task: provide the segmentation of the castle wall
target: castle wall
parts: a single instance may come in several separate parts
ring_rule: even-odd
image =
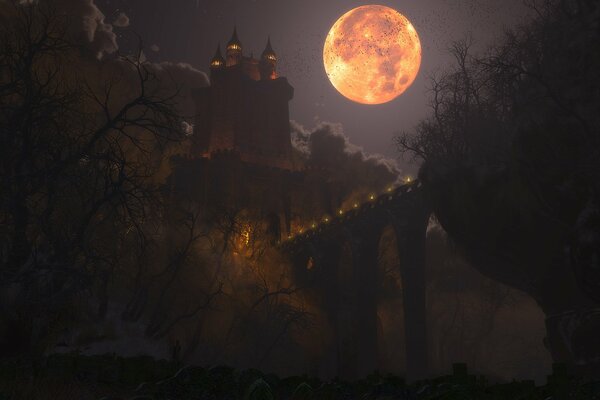
[[[297,231],[300,225],[307,229],[313,221],[312,218],[334,214],[332,198],[327,196],[329,185],[324,179],[321,171],[308,169],[299,171],[270,167],[243,161],[236,151],[218,151],[211,158],[199,157],[177,157],[173,159],[173,172],[169,179],[169,190],[178,195],[175,197],[196,203],[207,211],[219,209],[239,210],[246,209],[264,221],[276,215],[279,224],[278,229],[285,238],[290,232],[293,225]]]

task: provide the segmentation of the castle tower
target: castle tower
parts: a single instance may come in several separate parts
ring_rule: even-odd
[[[278,77],[276,72],[277,58],[269,39],[260,59],[244,56],[241,43],[235,29],[227,46],[224,60],[219,46],[210,62],[210,86],[197,89],[193,93],[197,109],[193,139],[193,151],[201,157],[212,158],[225,152],[234,153],[243,163],[291,170],[295,168],[291,142],[289,115],[289,102],[293,97],[294,89],[284,77]]]
[[[242,45],[237,35],[237,30],[234,26],[234,30],[231,38],[227,45],[226,52],[226,66],[232,66],[237,65],[241,63],[243,54],[242,53]]]
[[[260,65],[260,72],[261,80],[276,79],[277,77],[276,70],[277,58],[276,54],[272,48],[270,40],[269,36],[266,47],[261,56]]]

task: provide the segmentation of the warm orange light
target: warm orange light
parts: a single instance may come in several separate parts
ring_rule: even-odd
[[[369,197],[369,200],[374,200],[375,199],[375,195],[373,194],[372,193]]]
[[[328,33],[324,46],[323,55],[325,70],[332,84],[342,95],[356,102],[366,104],[379,104],[388,102],[400,95],[413,83],[419,71],[421,60],[421,44],[416,30],[407,18],[392,8],[379,5],[364,5],[351,10],[339,18]]]
[[[251,242],[252,228],[250,224],[245,224],[242,226],[236,241],[236,248],[238,252],[244,252],[244,248],[249,249],[251,246]]]

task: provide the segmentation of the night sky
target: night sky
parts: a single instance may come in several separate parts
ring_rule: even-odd
[[[428,77],[449,63],[447,49],[452,41],[472,36],[478,49],[482,50],[506,29],[516,26],[523,18],[525,11],[522,0],[439,0],[383,1],[377,3],[395,8],[411,21],[419,33],[423,52],[421,70],[415,82],[402,96],[387,104],[371,106],[354,103],[340,95],[329,82],[323,68],[322,53],[324,39],[331,26],[345,12],[357,6],[371,3],[352,0],[177,0],[173,1],[149,0],[97,0],[97,4],[106,16],[106,22],[114,22],[122,12],[130,18],[130,26],[123,28],[115,27],[122,51],[127,51],[136,40],[134,32],[142,38],[147,58],[152,61],[186,62],[203,71],[208,71],[208,63],[220,41],[223,48],[230,37],[235,23],[246,55],[260,56],[269,35],[279,58],[279,74],[288,78],[295,91],[295,96],[290,105],[291,118],[310,129],[321,121],[341,123],[345,133],[353,143],[372,153],[380,153],[390,157],[398,157],[392,139],[395,133],[411,130],[427,113]],[[404,167],[414,171],[414,167]]]
[[[358,104],[341,95],[328,80],[323,63],[323,44],[333,24],[349,10],[372,3],[356,0],[18,0],[0,0],[0,357],[0,399],[6,390],[71,390],[63,385],[72,375],[74,387],[94,393],[138,387],[136,395],[176,392],[198,391],[221,391],[225,381],[231,393],[253,395],[273,383],[273,393],[341,393],[370,390],[370,394],[429,396],[482,391],[489,384],[503,383],[490,396],[518,389],[534,393],[530,382],[519,384],[514,379],[535,379],[540,399],[573,391],[600,373],[600,115],[600,34],[600,0],[382,0],[376,4],[400,11],[418,32],[422,51],[421,69],[411,87],[389,104]],[[405,63],[413,80],[418,53],[413,29],[398,42],[409,43],[405,52],[392,47],[381,33],[392,18],[351,34],[336,27],[335,47],[345,50],[335,86],[368,84],[389,93],[389,70]],[[223,52],[235,26],[246,56],[260,57],[268,38],[278,57],[278,73],[296,90],[290,105],[291,144],[280,140],[289,127],[285,107],[290,87],[262,81],[241,89],[226,80],[208,89],[209,64],[219,43]],[[473,62],[461,71],[449,48],[470,39]],[[387,374],[348,385],[337,380],[322,385],[311,377],[355,380],[376,369]],[[436,118],[431,118],[431,80],[438,78]],[[415,379],[444,375],[442,379],[403,384]],[[187,365],[203,366],[166,378]],[[370,80],[348,74],[359,69]],[[5,365],[18,373],[2,374]],[[22,398],[42,398],[31,391]]]

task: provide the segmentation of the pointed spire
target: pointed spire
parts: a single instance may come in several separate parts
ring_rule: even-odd
[[[217,49],[213,58],[211,61],[211,68],[217,68],[221,67],[225,65],[225,60],[222,55],[220,46],[219,42]]]
[[[220,44],[219,42],[215,53],[214,59],[215,58],[223,58],[222,56],[221,47],[220,49]]]
[[[272,61],[276,61],[277,59],[276,54],[273,49],[270,41],[270,37],[269,35],[268,40],[265,49],[262,54],[262,59],[267,59]]]
[[[227,45],[227,49],[229,50],[233,49],[234,50],[241,50],[242,46],[237,34],[237,28],[238,27],[234,26],[234,30],[231,38]]]
[[[268,39],[265,51],[273,52],[274,54],[270,40],[270,36],[269,34]]]

